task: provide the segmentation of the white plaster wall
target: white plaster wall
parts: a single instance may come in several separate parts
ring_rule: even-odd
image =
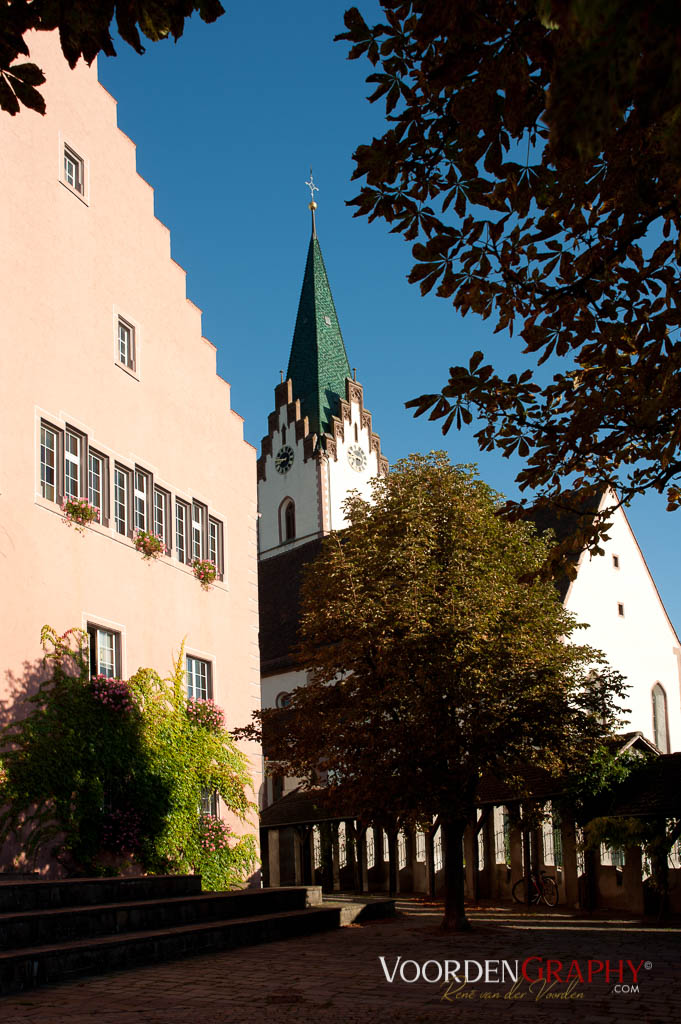
[[[307,681],[307,675],[306,671],[288,671],[282,673],[269,676],[265,676],[261,678],[262,698],[262,707],[267,708],[276,707],[276,698],[280,693],[285,692],[289,693],[297,687],[305,685]]]
[[[628,678],[629,690],[625,705],[630,708],[626,730],[640,730],[649,740],[654,741],[651,690],[658,681],[666,690],[671,751],[681,750],[681,700],[678,651],[679,641],[669,621],[652,579],[624,512],[620,508],[615,515],[603,556],[582,555],[576,580],[571,585],[565,603],[565,607],[590,626],[574,634],[576,642],[589,644],[603,651],[611,665]],[[619,568],[614,567],[613,554],[619,558]],[[619,603],[624,606],[624,617],[618,614]]]
[[[342,505],[351,490],[357,490],[364,499],[369,500],[371,496],[371,479],[379,476],[378,454],[370,450],[370,439],[368,429],[362,426],[359,402],[352,400],[351,405],[351,422],[344,421],[344,438],[337,437],[337,458],[328,458],[328,469],[330,528],[336,530],[343,529],[347,524]],[[363,449],[367,457],[367,465],[363,471],[358,472],[351,467],[347,457],[348,449],[356,444]],[[355,441],[355,425],[358,431],[358,441]]]
[[[259,531],[259,546],[260,558],[280,554],[283,549],[280,540],[278,518],[279,508],[284,498],[291,497],[295,503],[296,523],[296,541],[285,546],[289,547],[311,539],[319,533],[319,505],[317,463],[314,458],[304,462],[303,452],[304,440],[296,441],[294,422],[287,426],[287,414],[286,405],[279,408],[279,428],[274,434],[272,440],[272,456],[267,456],[265,473],[266,479],[258,481]],[[286,427],[286,443],[294,452],[294,463],[287,473],[278,473],[275,467],[275,458],[282,445],[282,427]]]

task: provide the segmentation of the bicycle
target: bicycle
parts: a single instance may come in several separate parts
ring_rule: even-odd
[[[530,876],[530,903],[537,904],[542,900],[548,907],[555,907],[558,902],[558,888],[554,879],[549,875],[542,871],[539,876],[533,871]],[[518,903],[526,904],[526,880],[524,876],[513,885],[512,892],[513,899]]]

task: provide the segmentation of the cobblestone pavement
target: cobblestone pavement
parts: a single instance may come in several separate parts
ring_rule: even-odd
[[[0,1001],[0,1024],[35,1022],[42,1024],[237,1024],[313,1021],[322,1024],[453,1022],[471,1024],[506,1020],[516,1024],[615,1024],[664,1024],[681,1019],[681,928],[663,928],[613,916],[580,917],[560,910],[533,912],[504,906],[470,910],[475,930],[465,934],[441,934],[438,928],[441,908],[415,900],[399,900],[399,917],[309,937],[268,944],[73,982]],[[400,969],[409,980],[427,960],[426,974],[435,979],[444,961],[509,961],[511,968],[531,957],[563,961],[563,976],[575,958],[586,973],[588,961],[625,961],[625,983],[632,983],[628,960],[638,969],[638,993],[615,992],[618,977],[606,981],[601,970],[591,983],[529,984],[523,980],[514,987],[507,975],[502,983],[467,984],[401,980]],[[379,957],[391,973],[400,956],[394,982],[387,982]],[[533,978],[540,961],[532,961],[526,970]],[[473,980],[479,968],[469,964],[469,975]]]

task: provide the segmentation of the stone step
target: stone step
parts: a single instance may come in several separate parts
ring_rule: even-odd
[[[96,938],[89,940],[0,952],[0,994],[5,995],[72,979],[82,974],[99,973],[151,964],[188,956],[212,953],[221,950],[317,933],[341,926],[339,907],[314,906],[284,913],[257,915],[224,921],[214,921],[188,926]]]
[[[0,950],[18,950],[24,947],[43,946],[125,933],[158,930],[219,920],[223,921],[254,915],[275,914],[298,910],[319,901],[316,891],[308,893],[307,887],[290,887],[281,889],[243,890],[227,893],[201,893],[182,897],[80,906],[33,910],[23,913],[0,914]]]
[[[79,906],[169,898],[185,896],[201,893],[201,878],[197,875],[161,875],[157,876],[134,876],[122,878],[82,878],[47,881],[43,880],[5,881],[0,875],[0,914],[24,911]]]
[[[357,895],[348,896],[329,893],[324,895],[323,905],[327,907],[338,907],[341,915],[340,922],[342,927],[358,923],[395,916],[395,899],[370,896],[365,897]]]

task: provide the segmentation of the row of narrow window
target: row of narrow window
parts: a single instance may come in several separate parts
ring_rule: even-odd
[[[113,468],[113,493],[110,501],[111,482],[108,457],[89,446],[85,435],[67,427],[64,431],[44,421],[41,425],[40,466],[41,496],[48,500],[60,503],[65,498],[86,497],[91,505],[99,511],[99,521],[105,526],[109,526],[111,510],[115,532],[130,537],[135,530],[153,532],[163,539],[168,556],[173,546],[172,497],[168,491],[155,484],[151,473],[138,466],[132,469],[115,461]],[[213,561],[221,579],[224,569],[223,522],[208,514],[207,506],[197,501],[188,502],[176,497],[174,503],[174,549],[177,560],[187,564],[197,559]]]

